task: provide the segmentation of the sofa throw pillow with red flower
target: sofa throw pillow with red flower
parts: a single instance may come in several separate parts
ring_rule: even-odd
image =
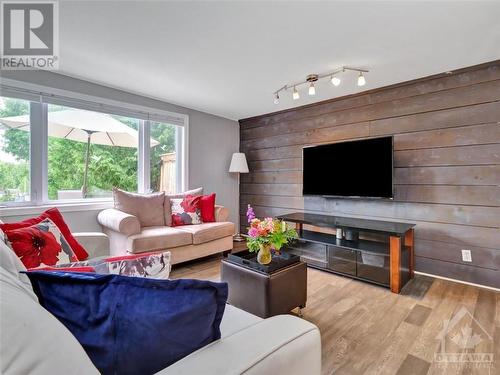
[[[74,251],[56,224],[51,219],[45,219],[39,223],[27,227],[9,230],[5,230],[4,233],[7,245],[15,252],[27,269],[31,269],[50,266],[63,263],[74,262],[78,260]]]
[[[175,198],[171,199],[172,226],[176,226],[198,224],[202,224],[201,217],[200,196],[187,195],[183,198]]]
[[[24,221],[13,223],[0,223],[0,234],[3,230],[5,238],[5,232],[17,229],[29,227],[37,224],[49,218],[57,227],[63,235],[69,245],[76,256],[78,260],[84,260],[88,258],[88,254],[86,251],[73,236],[62,215],[57,208],[52,208],[43,212],[40,216],[24,220]]]

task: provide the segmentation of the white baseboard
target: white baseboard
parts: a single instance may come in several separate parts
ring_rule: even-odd
[[[458,283],[464,284],[481,288],[488,289],[493,291],[500,292],[500,289],[488,286],[472,283],[455,279],[445,277],[431,274],[423,273],[424,272],[415,271],[415,274],[417,274],[431,277],[445,280]]]

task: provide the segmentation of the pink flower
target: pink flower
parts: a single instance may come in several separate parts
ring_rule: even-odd
[[[256,228],[253,227],[249,229],[248,234],[251,237],[255,238],[259,236],[259,230]]]

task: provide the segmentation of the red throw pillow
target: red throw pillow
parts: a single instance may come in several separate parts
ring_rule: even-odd
[[[42,267],[53,266],[63,263],[73,262],[78,260],[71,247],[63,234],[57,226],[52,220],[48,218],[37,224],[27,227],[4,231],[7,245],[15,252],[27,269],[32,269]]]
[[[77,260],[84,260],[88,258],[88,254],[85,249],[81,246],[73,236],[69,228],[65,222],[60,212],[57,208],[52,208],[42,213],[40,216],[15,223],[6,223],[0,224],[0,229],[4,232],[17,229],[29,227],[39,223],[48,218],[56,225],[61,232],[76,256]]]
[[[188,195],[183,198],[171,198],[172,225],[173,227],[178,226],[184,225],[201,224],[201,215],[200,204],[201,196],[196,196]]]
[[[215,222],[215,207],[216,195],[217,194],[213,193],[209,195],[205,195],[201,196],[200,204],[201,214],[201,218],[202,222]]]

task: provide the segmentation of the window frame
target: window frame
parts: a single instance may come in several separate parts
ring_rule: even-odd
[[[23,88],[0,85],[0,95],[4,97],[30,101],[30,201],[22,202],[1,202],[0,207],[0,214],[7,214],[11,212],[17,214],[29,214],[40,208],[54,206],[77,210],[83,210],[97,208],[103,208],[110,205],[112,198],[90,198],[78,199],[50,200],[48,196],[48,103],[53,105],[54,101],[44,99],[55,95],[50,93],[38,92]],[[138,153],[137,178],[138,193],[147,193],[150,189],[150,161],[151,147],[149,142],[151,125],[152,122],[162,122],[176,126],[176,154],[180,156],[177,168],[177,187],[181,192],[188,188],[188,138],[189,116],[187,115],[119,102],[117,107],[117,102],[95,97],[93,101],[89,101],[87,96],[82,101],[75,92],[72,96],[59,97],[65,106],[77,109],[81,109],[134,118],[139,120],[139,133],[137,149]],[[175,118],[177,123],[168,122],[168,116]]]

